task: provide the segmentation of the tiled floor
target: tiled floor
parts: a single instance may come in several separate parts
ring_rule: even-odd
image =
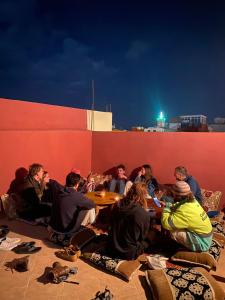
[[[10,228],[9,237],[20,237],[22,241],[35,241],[37,246],[41,246],[42,250],[35,254],[30,255],[30,264],[29,271],[22,273],[7,271],[4,265],[6,261],[11,261],[12,259],[24,256],[25,255],[18,255],[11,251],[0,251],[0,300],[7,300],[15,299],[24,300],[43,300],[68,300],[72,299],[81,300],[91,300],[99,290],[103,291],[106,286],[110,289],[115,299],[121,300],[132,299],[151,299],[145,280],[143,271],[138,271],[130,282],[128,283],[114,276],[105,273],[98,270],[79,259],[74,263],[72,263],[58,259],[54,253],[58,248],[46,240],[47,233],[45,228],[40,226],[33,226],[17,221],[9,221],[1,217],[0,224],[7,224]],[[46,267],[50,267],[54,261],[59,261],[65,265],[78,267],[78,274],[70,276],[70,280],[79,282],[79,285],[69,283],[53,284],[49,283],[45,284],[40,278],[43,274]],[[223,250],[216,275],[225,278],[225,255]],[[225,291],[225,283],[220,283],[224,289]]]

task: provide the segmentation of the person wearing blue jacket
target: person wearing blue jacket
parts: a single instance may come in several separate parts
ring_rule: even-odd
[[[196,200],[201,204],[202,204],[202,196],[200,187],[198,183],[195,178],[188,174],[188,173],[187,169],[183,166],[179,166],[175,168],[175,170],[174,175],[177,181],[185,181],[190,187],[191,191],[193,194]]]

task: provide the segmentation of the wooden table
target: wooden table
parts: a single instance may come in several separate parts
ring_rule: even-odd
[[[114,204],[118,201],[123,198],[123,196],[119,194],[112,192],[106,192],[100,191],[102,192],[89,192],[85,194],[86,197],[91,200],[98,206],[108,206]]]

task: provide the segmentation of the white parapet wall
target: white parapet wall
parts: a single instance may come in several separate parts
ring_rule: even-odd
[[[97,131],[112,131],[112,114],[111,112],[107,112],[95,111],[87,110],[87,128],[88,130]]]

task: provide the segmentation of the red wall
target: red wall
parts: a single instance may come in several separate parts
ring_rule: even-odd
[[[87,130],[87,114],[86,110],[51,105],[14,100],[0,98],[0,108],[1,114],[0,125],[0,129],[4,129],[8,130],[10,129],[14,130],[35,129],[35,130],[40,129],[48,130],[53,129],[66,129]]]
[[[126,165],[128,174],[135,168],[145,163],[151,164],[156,178],[162,183],[169,183],[174,182],[174,168],[179,165],[185,165],[191,174],[199,181],[201,187],[213,190],[221,190],[225,196],[225,162],[224,158],[225,138],[225,133],[155,133],[133,132],[98,132],[92,133],[86,130],[87,123],[85,110],[12,100],[0,99],[1,118],[0,123],[0,139],[1,143],[0,150],[0,168],[1,172],[0,193],[5,193],[14,177],[16,169],[23,167],[27,168],[31,164],[35,162],[43,164],[52,177],[64,184],[66,174],[74,167],[80,169],[82,175],[86,176],[90,170],[101,173],[122,162]]]
[[[126,165],[128,174],[135,168],[147,162],[152,165],[154,174],[160,183],[169,183],[174,182],[174,168],[179,165],[185,165],[189,171],[198,181],[201,187],[215,191],[219,190],[223,192],[223,202],[225,199],[225,161],[224,157],[225,141],[225,133],[155,133],[133,132],[121,132],[101,133],[93,133],[92,150],[92,169],[96,172],[103,172],[113,166],[122,163]]]
[[[1,175],[0,194],[5,193],[7,190],[11,181],[15,178],[15,172],[17,168],[24,167],[27,169],[29,165],[35,162],[43,164],[45,169],[49,171],[51,177],[62,183],[65,183],[65,177],[70,170],[74,167],[81,170],[81,174],[86,176],[91,169],[92,134],[88,131],[76,131],[72,130],[52,131],[47,130],[43,131],[37,130],[28,130],[24,131],[19,130],[15,131],[0,131],[0,139],[1,143],[0,152],[1,158],[0,165]]]

